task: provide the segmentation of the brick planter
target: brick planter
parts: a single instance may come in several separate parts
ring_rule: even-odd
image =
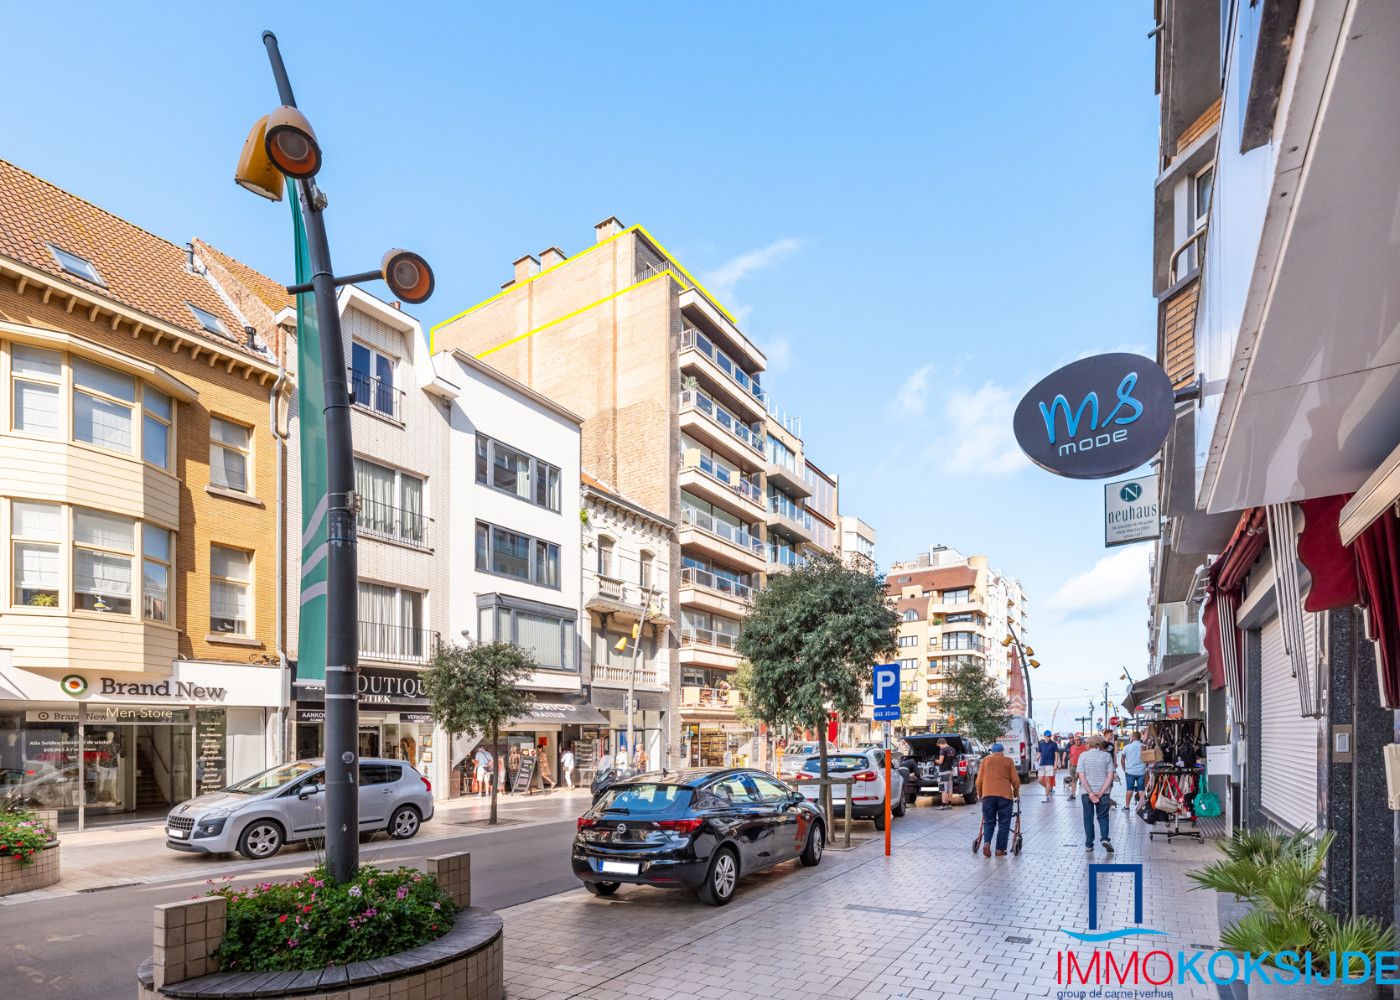
[[[465,853],[428,859],[428,871],[462,908],[448,934],[411,951],[341,967],[294,972],[211,972],[214,954],[221,944],[226,924],[226,901],[219,896],[155,907],[154,955],[137,969],[137,1000],[158,1000],[163,997],[212,999],[295,997],[311,1000],[396,1000],[413,996],[414,1000],[503,1000],[502,920],[494,912],[470,907],[470,855]]]
[[[22,865],[19,860],[8,856],[0,859],[0,896],[32,891],[55,884],[60,880],[60,854],[58,841],[55,836],[27,865]],[[57,811],[44,809],[34,811],[41,821],[52,830],[57,828]]]

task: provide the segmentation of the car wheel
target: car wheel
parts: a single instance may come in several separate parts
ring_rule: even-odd
[[[814,823],[803,851],[800,856],[801,865],[808,867],[814,867],[820,863],[824,847],[824,832],[822,826],[818,823]]]
[[[874,826],[877,831],[884,831],[886,827],[886,823],[883,808],[873,817]]]
[[[917,793],[912,793],[905,796],[905,801],[908,806],[916,806],[918,797]]]
[[[615,882],[584,882],[584,887],[590,894],[601,897],[609,897],[615,894],[620,887],[621,883]]]
[[[262,819],[255,821],[245,828],[238,841],[238,851],[246,858],[253,860],[262,860],[274,856],[282,847],[285,835],[281,826],[273,820]]]
[[[721,906],[730,902],[737,886],[739,867],[737,855],[731,848],[722,848],[713,858],[704,882],[699,889],[698,894],[702,902],[714,906]]]
[[[892,815],[896,817],[904,817],[906,810],[906,801],[902,796],[894,802],[892,809]]]
[[[402,806],[392,814],[387,831],[393,839],[409,839],[416,835],[421,825],[421,817],[417,809],[412,806]]]

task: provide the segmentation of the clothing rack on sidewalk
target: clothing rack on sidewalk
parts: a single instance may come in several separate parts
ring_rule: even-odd
[[[1188,837],[1200,841],[1204,839],[1196,820],[1193,800],[1205,777],[1204,769],[1199,767],[1183,767],[1172,764],[1156,764],[1151,767],[1147,793],[1147,803],[1142,810],[1156,809],[1166,814],[1165,829],[1153,829],[1149,831],[1149,839],[1164,835],[1169,842],[1178,837]],[[1161,808],[1163,802],[1177,805],[1175,810]]]

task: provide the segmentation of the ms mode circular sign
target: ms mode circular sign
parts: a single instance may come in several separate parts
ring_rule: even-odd
[[[1098,479],[1121,475],[1142,465],[1157,453],[1175,420],[1175,394],[1168,375],[1151,359],[1134,354],[1114,353],[1083,358],[1055,371],[1035,385],[1018,404],[1013,419],[1014,433],[1021,448],[1035,464],[1057,475],[1079,479]]]

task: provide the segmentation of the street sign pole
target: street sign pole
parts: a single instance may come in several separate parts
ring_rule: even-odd
[[[885,793],[884,800],[885,842],[884,849],[886,858],[891,856],[891,836],[892,814],[891,795],[892,789],[891,748],[891,722],[885,722],[884,731]]]
[[[901,691],[900,674],[900,663],[874,665],[872,669],[873,719],[884,723],[885,794],[884,807],[885,857],[891,855],[892,790],[891,745],[891,722],[901,719],[899,700]]]

